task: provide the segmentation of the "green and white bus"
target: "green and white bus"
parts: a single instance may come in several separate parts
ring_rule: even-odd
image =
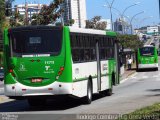
[[[158,70],[158,52],[156,48],[154,46],[150,45],[147,45],[143,47],[138,49],[137,54],[137,70],[144,69],[152,68]]]
[[[58,96],[67,95],[76,97],[80,98],[84,98],[86,103],[90,104],[92,100],[92,94],[103,92],[107,95],[112,95],[112,86],[119,83],[118,55],[117,37],[115,32],[110,32],[99,30],[86,29],[80,28],[76,28],[64,26],[65,27],[45,26],[31,26],[29,27],[22,27],[16,28],[6,29],[4,33],[4,53],[5,81],[4,79],[5,87],[5,95],[13,99],[28,99],[29,105],[36,105],[44,103],[47,98],[53,96]]]

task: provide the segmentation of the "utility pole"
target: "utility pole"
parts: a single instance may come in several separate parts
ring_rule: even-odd
[[[109,8],[110,13],[111,25],[112,32],[114,29],[113,23],[113,19],[112,10],[113,4],[115,0],[111,0],[113,1],[110,3],[106,0],[107,3]]]
[[[144,13],[146,11],[141,11],[143,12],[140,12],[136,14],[131,18],[130,22],[131,30],[131,34],[133,34],[133,27],[132,22],[135,17],[140,14]]]

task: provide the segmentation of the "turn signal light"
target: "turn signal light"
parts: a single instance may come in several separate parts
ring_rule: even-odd
[[[59,77],[62,73],[62,71],[59,71],[58,73]]]
[[[64,69],[64,67],[60,67],[60,71],[63,71]]]
[[[10,68],[9,73],[11,73],[12,76],[15,77],[15,75],[12,68],[11,70]]]
[[[11,69],[8,71],[11,73],[14,71]]]
[[[64,70],[64,67],[60,67],[60,69],[57,76],[56,77],[56,78],[58,81],[60,74],[61,76]]]

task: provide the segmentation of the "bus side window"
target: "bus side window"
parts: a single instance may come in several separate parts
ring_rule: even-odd
[[[79,53],[80,51],[80,62],[84,62],[84,49],[80,49]]]
[[[85,61],[89,61],[90,59],[90,50],[89,49],[85,49],[84,52],[84,59]]]
[[[100,54],[100,59],[103,60],[105,59],[105,49],[101,49]]]
[[[96,59],[96,49],[91,49],[91,61],[95,61]]]
[[[78,53],[80,53],[78,49],[72,49],[72,56],[73,62],[79,62],[80,60],[80,54]]]
[[[72,58],[73,62],[79,62],[80,60],[80,50],[78,49],[80,42],[79,44],[80,40],[77,34],[73,34],[73,32],[70,36],[71,40],[71,50]]]

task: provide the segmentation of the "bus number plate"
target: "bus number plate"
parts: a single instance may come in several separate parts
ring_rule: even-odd
[[[36,78],[38,79],[32,79],[31,82],[33,83],[37,83],[42,82],[42,79]]]

